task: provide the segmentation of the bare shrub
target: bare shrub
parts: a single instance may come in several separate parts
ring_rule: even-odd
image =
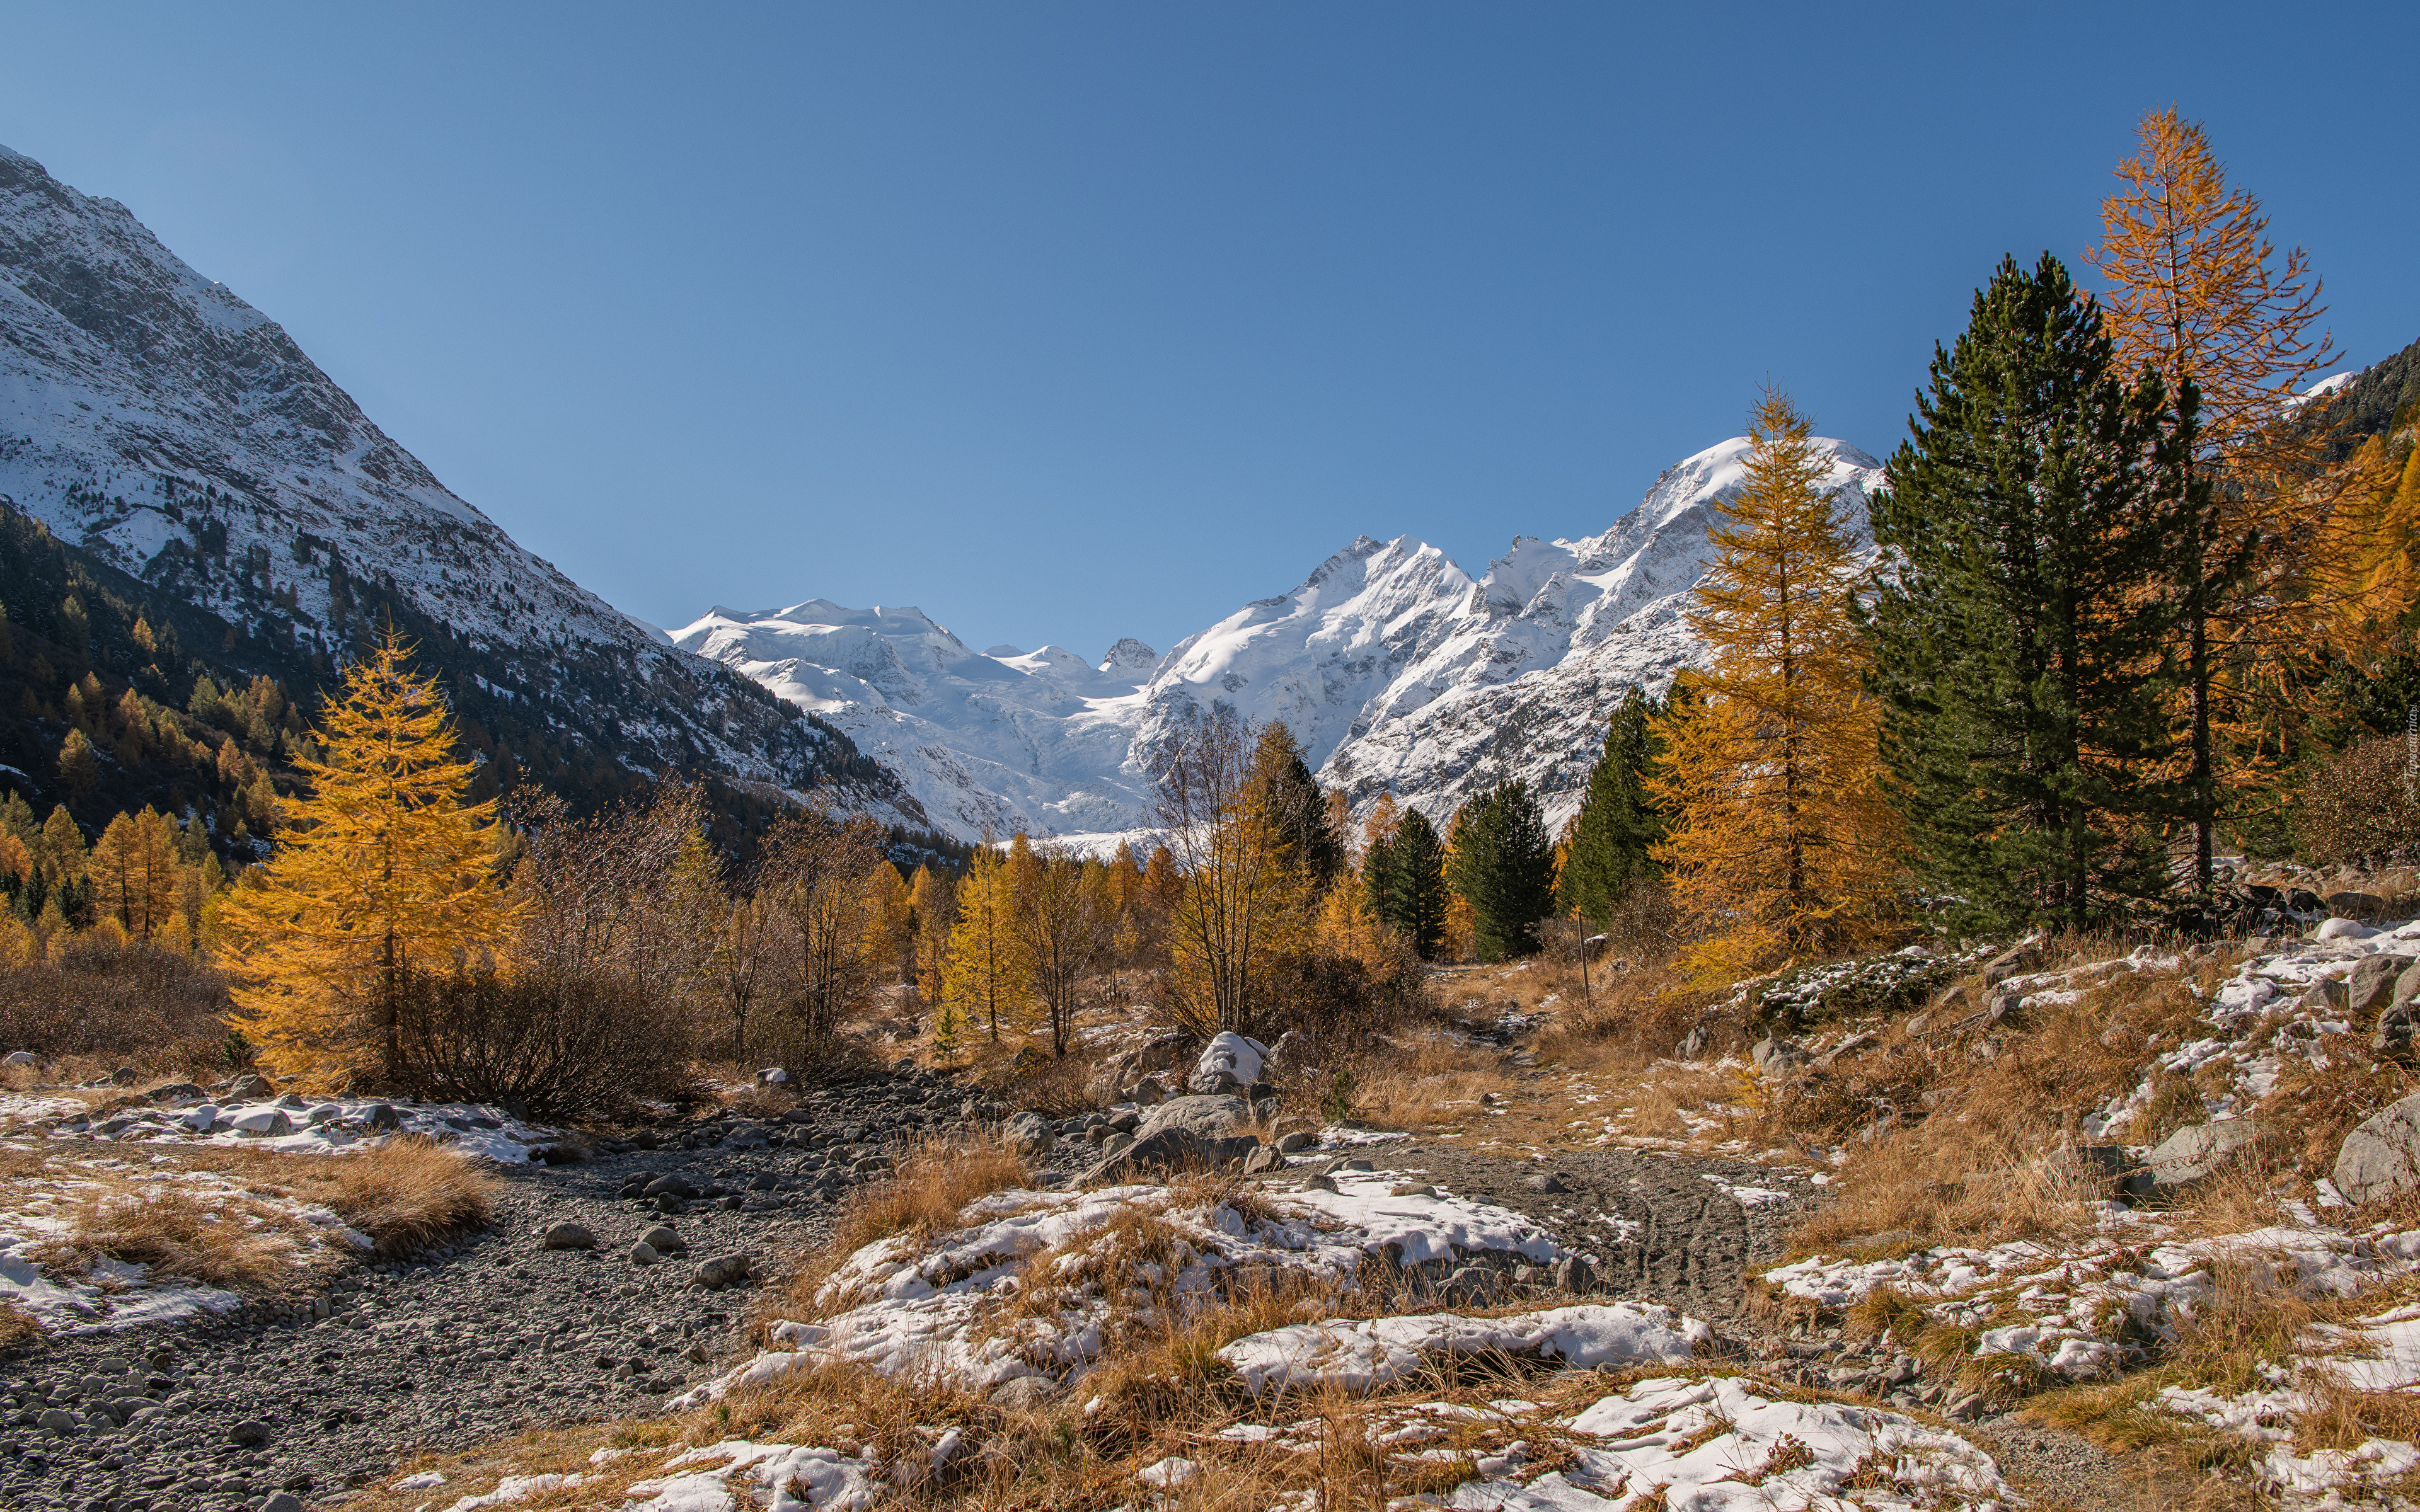
[[[227,1035],[223,1017],[230,1007],[225,984],[216,970],[189,954],[155,943],[114,941],[100,932],[55,939],[49,958],[0,969],[0,1051],[30,1050],[44,1057],[100,1057],[159,1073],[198,1073],[216,1063]]]
[[[401,1078],[415,1095],[435,1099],[499,1103],[540,1116],[567,1117],[619,1109],[641,1098],[673,1099],[689,1090],[690,1039],[687,1018],[650,995],[643,985],[613,976],[572,977],[538,967],[509,975],[486,967],[455,975],[409,977],[398,993],[396,1015]]]
[[[2374,737],[2356,741],[2323,761],[2305,782],[2293,810],[2292,825],[2298,855],[2309,864],[2358,864],[2381,857],[2386,852],[2420,841],[2420,796],[2416,796],[2410,746],[2403,737]]]

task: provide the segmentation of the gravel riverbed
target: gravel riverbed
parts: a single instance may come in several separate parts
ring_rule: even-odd
[[[708,1287],[699,1275],[708,1262],[744,1256],[768,1274],[826,1236],[836,1204],[908,1140],[964,1134],[971,1118],[999,1116],[944,1079],[916,1073],[814,1092],[783,1120],[733,1119],[641,1138],[662,1148],[603,1151],[583,1163],[504,1169],[492,1226],[435,1253],[346,1271],[318,1296],[229,1319],[65,1337],[0,1364],[0,1505],[38,1512],[291,1512],[386,1476],[422,1448],[455,1448],[539,1424],[644,1415],[745,1352],[754,1286]],[[1270,1176],[1277,1185],[1350,1156],[1520,1211],[1594,1261],[1601,1294],[1666,1303],[1744,1333],[1742,1268],[1772,1257],[1820,1190],[1742,1163],[1664,1153],[1582,1150],[1532,1161],[1429,1139],[1319,1152]],[[651,1265],[632,1262],[632,1244],[659,1225],[677,1234],[681,1250]],[[1095,1151],[1065,1138],[1046,1160],[1049,1180],[1065,1180]],[[587,1230],[594,1247],[548,1249],[539,1236],[566,1223]],[[690,1195],[637,1195],[663,1177],[687,1184]]]

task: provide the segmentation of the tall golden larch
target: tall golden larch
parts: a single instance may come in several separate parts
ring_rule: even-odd
[[[408,644],[391,630],[375,653],[348,671],[342,697],[328,708],[318,736],[326,759],[298,758],[309,794],[280,802],[283,842],[223,901],[220,959],[230,979],[237,1023],[272,1071],[324,1088],[353,1073],[391,1077],[401,1068],[398,1007],[407,980],[415,974],[455,970],[505,946],[515,922],[495,876],[494,801],[465,803],[476,768],[458,756],[451,711],[434,679],[412,671]]]
[[[1814,443],[1810,421],[1770,387],[1753,411],[1742,493],[1717,507],[1716,555],[1687,619],[1712,652],[1708,669],[1682,674],[1697,696],[1676,700],[1658,724],[1668,755],[1651,787],[1675,818],[1655,856],[1670,868],[1673,901],[1701,933],[1686,958],[1693,976],[1725,980],[1789,959],[1817,956],[1869,935],[1890,901],[1898,828],[1882,789],[1878,708],[1860,687],[1866,653],[1853,617],[1854,566],[1848,534],[1823,487],[1829,466]]]
[[[94,847],[86,864],[86,873],[94,887],[94,905],[104,916],[116,918],[132,938],[151,940],[179,921],[183,872],[176,858],[173,823],[148,806],[138,814],[122,813],[115,816]]]

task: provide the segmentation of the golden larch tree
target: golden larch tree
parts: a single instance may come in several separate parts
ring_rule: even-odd
[[[182,871],[177,860],[173,823],[147,806],[138,814],[116,814],[96,843],[86,863],[86,873],[93,885],[96,908],[116,919],[133,939],[151,940],[181,921]]]
[[[408,980],[416,974],[455,971],[505,946],[515,922],[496,877],[494,802],[464,802],[477,769],[458,755],[452,713],[435,679],[411,670],[409,645],[391,629],[376,652],[348,670],[341,697],[326,712],[318,736],[326,759],[297,758],[308,794],[280,802],[283,842],[224,900],[220,918],[222,964],[229,976],[237,1023],[272,1071],[322,1088],[353,1075],[393,1076],[401,1067],[398,1011]]]
[[[1878,707],[1860,687],[1866,654],[1852,613],[1855,576],[1848,534],[1823,487],[1830,467],[1812,437],[1811,424],[1778,389],[1768,388],[1752,414],[1743,491],[1717,506],[1716,554],[1686,618],[1712,654],[1707,670],[1683,673],[1696,697],[1678,699],[1657,723],[1668,755],[1650,786],[1675,817],[1655,856],[1670,869],[1674,903],[1701,933],[1685,962],[1695,978],[1722,980],[1786,960],[1821,955],[1866,938],[1890,903],[1897,826],[1882,788]]]
[[[2215,486],[2180,579],[2189,594],[2181,715],[2193,792],[2196,891],[2211,888],[2217,788],[2223,777],[2239,785],[2255,778],[2254,766],[2220,773],[2222,733],[2248,757],[2290,707],[2286,670],[2311,633],[2314,593],[2326,599],[2346,575],[2342,558],[2360,549],[2359,532],[2325,499],[2309,497],[2327,453],[2322,434],[2290,423],[2304,384],[2334,359],[2331,337],[2318,329],[2322,287],[2301,247],[2278,253],[2260,199],[2229,181],[2202,128],[2170,108],[2147,115],[2138,127],[2139,150],[2114,170],[2121,187],[2103,201],[2103,239],[2085,255],[2111,285],[2103,316],[2126,369],[2156,368],[2173,395],[2197,392],[2199,439],[2180,484]]]
[[[1013,1035],[1030,993],[1015,934],[1016,894],[1007,861],[987,842],[978,847],[955,890],[956,918],[950,934],[942,976],[942,1005],[961,1022],[980,1027],[997,1044],[1005,1026]]]

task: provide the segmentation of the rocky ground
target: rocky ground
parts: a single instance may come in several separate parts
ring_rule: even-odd
[[[584,1163],[505,1169],[491,1227],[435,1253],[354,1269],[319,1297],[221,1320],[62,1338],[1,1365],[8,1412],[0,1431],[0,1505],[80,1512],[226,1512],[267,1505],[282,1492],[315,1503],[390,1473],[422,1447],[456,1447],[536,1423],[643,1414],[743,1349],[752,1288],[709,1284],[743,1257],[763,1275],[822,1237],[836,1204],[912,1139],[958,1134],[986,1112],[944,1078],[892,1076],[813,1094],[781,1120],[727,1119],[682,1132],[611,1141]],[[1394,1142],[1305,1156],[1265,1179],[1283,1182],[1352,1157],[1523,1212],[1596,1259],[1603,1293],[1666,1303],[1719,1322],[1743,1319],[1742,1268],[1777,1254],[1782,1235],[1815,1190],[1736,1162],[1614,1151],[1572,1153],[1544,1164],[1426,1143]],[[1097,1151],[1081,1138],[1061,1138],[1043,1161],[1063,1182]],[[676,1234],[680,1250],[651,1264],[633,1263],[631,1246],[658,1227]]]

